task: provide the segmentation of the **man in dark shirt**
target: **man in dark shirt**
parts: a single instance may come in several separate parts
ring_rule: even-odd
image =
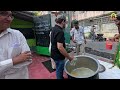
[[[65,49],[65,39],[63,29],[65,28],[66,22],[66,17],[62,15],[60,16],[56,19],[56,23],[57,23],[53,28],[52,32],[51,33],[51,58],[55,61],[56,65],[56,73],[57,79],[64,79],[63,74],[64,69],[65,57],[69,59],[70,61],[74,59],[73,58],[72,56],[71,58]]]

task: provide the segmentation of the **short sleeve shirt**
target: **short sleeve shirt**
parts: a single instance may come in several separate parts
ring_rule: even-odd
[[[64,60],[65,58],[65,56],[61,54],[57,47],[57,42],[62,43],[63,43],[63,47],[65,48],[65,39],[63,30],[60,26],[56,25],[55,24],[55,28],[54,26],[51,32],[51,58],[53,58],[55,60]]]

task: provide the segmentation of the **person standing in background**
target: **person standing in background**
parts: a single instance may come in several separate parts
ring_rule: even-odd
[[[84,33],[84,28],[80,26],[79,27],[79,23],[76,19],[76,21],[74,21],[74,28],[72,28],[72,30],[70,32],[72,39],[72,40],[76,45],[76,51],[77,55],[84,53],[84,46],[86,43],[86,39]],[[84,45],[84,43],[85,43],[85,44]]]
[[[95,36],[95,31],[96,27],[94,25],[91,27],[91,30],[90,34],[92,42],[95,41],[96,35]]]

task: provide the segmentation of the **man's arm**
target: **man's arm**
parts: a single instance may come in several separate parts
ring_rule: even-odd
[[[21,66],[24,66],[24,63],[21,62],[27,62],[25,61],[31,60],[31,54],[30,49],[24,36],[19,30],[18,33],[17,32],[18,36],[18,39],[21,41],[19,41],[21,45],[20,44],[21,50],[21,54],[13,58],[12,57],[13,62],[13,66],[14,65],[22,63],[23,65]],[[21,68],[21,67],[20,66],[20,68]]]
[[[30,53],[26,52],[24,53],[23,53],[18,56],[11,59],[8,59],[0,62],[0,76],[5,74],[3,73],[7,71],[10,69],[15,65],[23,62],[27,60],[25,59],[29,59],[31,55]]]
[[[63,55],[71,61],[72,59],[73,61],[73,58],[69,56],[69,55],[63,45],[64,41],[64,32],[59,32],[57,35],[56,40],[57,38],[57,47],[61,54]]]
[[[4,72],[8,70],[12,67],[13,67],[13,63],[12,59],[6,59],[8,60],[0,61],[0,75],[1,77],[4,73]]]
[[[69,55],[63,46],[63,44],[58,42],[57,43],[57,47],[58,49],[61,53],[63,55],[71,61],[72,59],[73,61],[73,58],[69,56]]]
[[[25,55],[23,55],[24,58],[24,62],[26,63],[22,63],[19,67],[21,68],[23,66],[30,65],[28,64],[32,63],[32,58],[31,60],[32,57],[30,49],[24,36],[21,32],[19,34],[20,38],[19,36],[20,40],[22,52],[20,53]],[[22,56],[21,55],[21,57],[22,57]]]

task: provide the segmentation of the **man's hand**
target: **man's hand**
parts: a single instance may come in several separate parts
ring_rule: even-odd
[[[27,52],[22,53],[18,56],[13,58],[12,61],[13,59],[13,65],[20,63],[32,58],[31,52],[29,51],[25,51]]]
[[[77,41],[73,40],[74,43],[77,43],[75,42]]]
[[[68,58],[70,62],[71,61],[75,58],[70,56],[70,57]]]

